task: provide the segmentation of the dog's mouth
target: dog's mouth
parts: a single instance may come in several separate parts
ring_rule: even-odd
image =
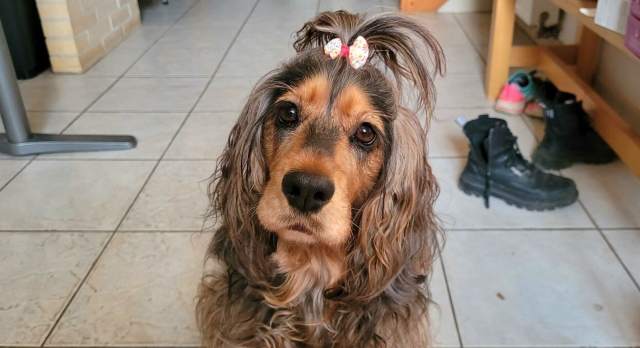
[[[289,230],[305,234],[307,235],[311,235],[312,233],[312,231],[310,229],[303,225],[299,223],[297,223],[290,226],[289,225]]]
[[[309,227],[305,224],[299,223],[292,223],[294,224],[289,224],[277,229],[271,230],[275,233],[283,240],[294,243],[310,244],[314,244],[318,242],[318,238],[316,230]]]

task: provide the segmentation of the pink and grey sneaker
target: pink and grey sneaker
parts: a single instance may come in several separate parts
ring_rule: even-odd
[[[530,102],[536,99],[541,92],[543,82],[540,78],[536,76],[537,72],[535,69],[529,72],[518,71],[509,77],[498,98],[495,105],[496,111],[507,114],[518,115],[523,113],[528,114],[541,115],[541,110],[538,105]]]
[[[494,106],[494,109],[499,112],[512,115],[520,115],[524,111],[527,100],[525,96],[521,91],[520,86],[516,83],[506,83],[503,87],[497,100]]]

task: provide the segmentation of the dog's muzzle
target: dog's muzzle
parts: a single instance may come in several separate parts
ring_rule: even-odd
[[[282,182],[282,190],[290,206],[303,213],[310,213],[318,211],[329,202],[333,195],[335,190],[333,182],[328,178],[324,176],[298,171],[292,171],[285,175]]]

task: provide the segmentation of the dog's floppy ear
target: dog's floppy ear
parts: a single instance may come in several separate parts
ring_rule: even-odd
[[[263,250],[268,243],[262,243],[264,235],[258,235],[260,230],[257,219],[253,218],[262,191],[266,182],[267,169],[261,143],[263,119],[272,97],[273,89],[269,83],[262,83],[253,90],[229,136],[227,144],[217,163],[217,167],[209,187],[210,209],[210,217],[217,221],[220,228],[213,239],[210,252],[224,259],[225,263],[241,272],[249,279],[260,277],[245,272],[246,265],[261,265],[266,264],[260,257],[266,257],[267,251]],[[258,271],[254,267],[246,271]]]
[[[358,230],[353,239],[354,246],[349,267],[356,272],[355,277],[347,277],[356,281],[351,289],[347,286],[347,293],[363,296],[360,300],[376,297],[385,289],[390,296],[402,296],[403,291],[409,292],[425,280],[431,269],[431,265],[437,255],[437,239],[440,228],[433,211],[433,205],[440,191],[427,160],[426,147],[426,135],[415,115],[406,109],[401,109],[398,117],[393,123],[393,138],[389,155],[377,187],[358,212],[355,218]]]
[[[441,46],[424,26],[409,17],[400,14],[384,13],[365,20],[364,16],[343,11],[322,13],[304,25],[298,33],[294,48],[298,51],[311,47],[323,46],[332,39],[337,37],[346,45],[351,45],[359,35],[367,41],[370,49],[369,63],[391,72],[396,82],[399,95],[403,94],[403,84],[408,83],[415,88],[419,98],[419,105],[430,114],[435,103],[435,92],[432,75],[430,69],[435,73],[444,74],[445,66],[445,60]]]
[[[377,187],[356,214],[354,220],[355,227],[347,259],[347,274],[342,285],[340,302],[344,311],[360,312],[363,306],[377,311],[368,317],[354,316],[351,322],[343,324],[361,328],[362,333],[374,333],[376,322],[381,321],[389,323],[391,332],[404,332],[417,329],[412,324],[428,323],[428,312],[431,296],[426,284],[438,253],[437,237],[442,233],[432,208],[439,191],[436,181],[427,162],[425,146],[425,132],[414,114],[402,108],[393,126],[393,139],[388,159]],[[404,335],[395,335],[398,346],[407,347],[429,347],[429,336]],[[387,338],[377,337],[383,341]]]

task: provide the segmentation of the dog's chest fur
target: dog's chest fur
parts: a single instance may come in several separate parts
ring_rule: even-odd
[[[321,246],[311,246],[307,247],[298,245],[292,246],[280,241],[277,250],[272,256],[272,260],[276,266],[278,273],[284,275],[284,282],[277,287],[272,293],[267,295],[265,299],[268,304],[275,307],[286,308],[299,307],[303,312],[308,324],[323,322],[325,314],[324,291],[335,285],[344,275],[344,252],[340,249]]]
[[[344,252],[340,250],[321,246],[306,247],[299,245],[292,246],[279,242],[277,250],[272,256],[272,260],[279,274],[283,276],[284,281],[271,291],[263,293],[265,303],[274,310],[271,319],[277,328],[273,333],[280,333],[285,337],[295,336],[319,343],[328,339],[326,335],[336,331],[332,328],[329,320],[331,311],[325,299],[325,291],[338,283],[344,275]],[[290,329],[302,330],[296,334],[287,329],[288,324],[296,322],[304,326]]]

